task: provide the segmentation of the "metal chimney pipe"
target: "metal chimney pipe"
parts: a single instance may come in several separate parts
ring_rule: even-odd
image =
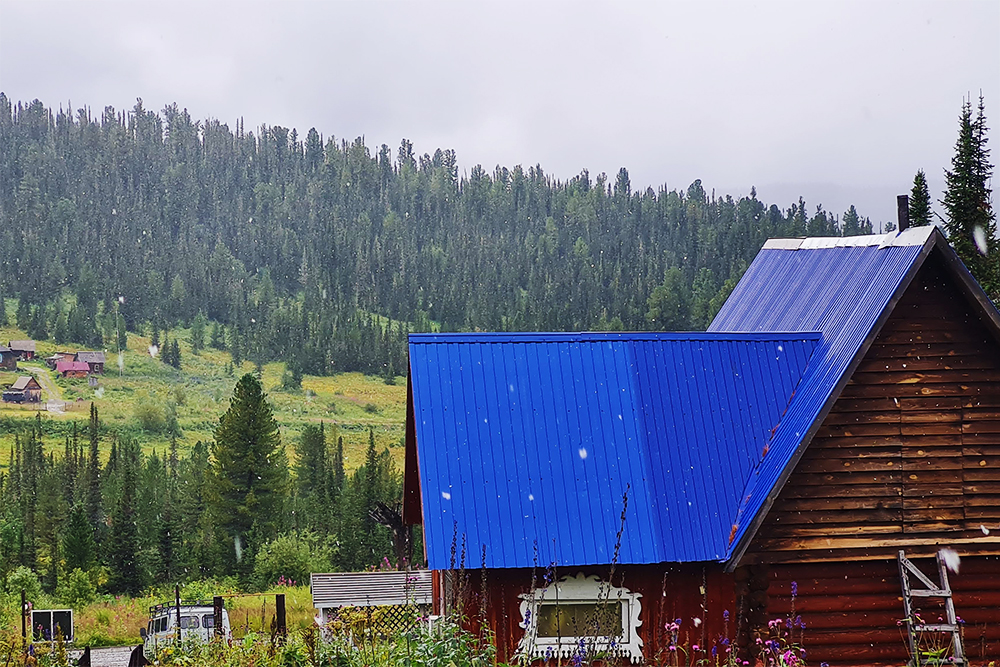
[[[910,224],[909,215],[909,210],[908,195],[897,195],[897,222],[898,232],[902,232],[909,228]]]

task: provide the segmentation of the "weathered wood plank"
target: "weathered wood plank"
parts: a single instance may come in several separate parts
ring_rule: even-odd
[[[907,384],[885,385],[849,385],[844,389],[842,396],[852,398],[905,397],[921,397],[936,396],[949,397],[966,396],[971,398],[976,397],[1000,397],[1000,384],[993,382],[975,383]]]
[[[789,485],[784,488],[783,497],[790,500],[820,498],[828,499],[849,498],[862,498],[873,497],[884,498],[888,496],[899,496],[902,492],[902,486],[898,482],[894,484],[875,484],[827,485],[821,488],[810,486]],[[962,485],[958,485],[959,493]]]
[[[901,470],[892,469],[876,472],[840,473],[828,473],[822,474],[800,473],[796,475],[796,483],[803,486],[853,485],[880,485],[898,483],[902,481],[903,474]]]
[[[823,512],[849,510],[884,509],[897,509],[903,507],[903,498],[895,492],[887,492],[880,495],[872,494],[866,494],[860,497],[843,497],[829,498],[825,497],[795,498],[788,498],[782,504],[781,512]],[[891,491],[886,488],[882,491]]]
[[[852,460],[838,459],[817,459],[800,461],[797,471],[805,473],[865,472],[886,470],[894,467],[899,468],[902,462],[898,456],[889,459],[881,458],[872,459],[856,458]],[[955,467],[960,468],[962,463],[959,461]]]
[[[988,357],[993,353],[992,347],[984,343],[907,343],[895,344],[873,344],[866,359],[896,359],[933,357],[938,358],[948,358],[965,356]]]
[[[898,522],[903,520],[905,511],[900,507],[895,508],[876,508],[860,510],[850,510],[840,509],[836,512],[824,511],[784,511],[773,514],[774,525],[819,525],[830,527],[845,523],[856,524],[870,521],[884,523]],[[960,509],[961,518],[965,518]]]

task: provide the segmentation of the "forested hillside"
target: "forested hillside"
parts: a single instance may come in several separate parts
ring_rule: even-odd
[[[130,331],[155,331],[202,316],[217,323],[211,339],[239,359],[287,361],[293,372],[319,374],[343,371],[406,372],[405,333],[439,324],[442,330],[703,329],[767,237],[863,233],[872,227],[851,208],[841,219],[800,201],[784,210],[751,197],[714,196],[697,180],[684,190],[633,188],[625,167],[614,178],[584,172],[565,182],[547,175],[541,166],[487,169],[477,166],[460,176],[453,150],[416,155],[410,142],[370,149],[361,138],[350,141],[275,126],[249,131],[213,120],[197,122],[174,104],[157,114],[138,104],[127,112],[49,109],[40,102],[15,105],[0,92],[0,295],[19,299],[18,320],[36,339],[59,335],[114,348],[114,301]]]

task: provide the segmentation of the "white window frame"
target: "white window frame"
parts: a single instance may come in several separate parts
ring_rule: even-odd
[[[633,663],[640,663],[643,659],[642,650],[643,642],[638,634],[638,628],[642,623],[639,618],[641,610],[641,594],[632,592],[623,587],[615,587],[593,575],[589,576],[579,573],[574,577],[566,577],[544,588],[538,588],[519,596],[522,601],[520,605],[521,620],[519,624],[525,631],[518,645],[517,655],[531,660],[539,658],[570,658],[579,652],[582,646],[591,658],[596,654],[627,658]],[[538,637],[538,612],[542,606],[561,604],[621,604],[623,634],[619,636],[582,636]]]

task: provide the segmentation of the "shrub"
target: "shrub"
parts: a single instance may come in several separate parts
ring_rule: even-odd
[[[24,566],[19,566],[8,575],[6,587],[8,592],[12,595],[19,595],[21,590],[25,590],[28,601],[37,601],[41,596],[42,591],[40,582],[36,573],[32,570]]]
[[[162,432],[166,427],[167,421],[165,412],[162,405],[147,397],[136,403],[134,410],[134,414],[141,428],[147,432],[156,433]]]
[[[280,581],[287,582],[303,582],[308,580],[311,573],[329,571],[336,549],[329,537],[322,537],[312,531],[305,531],[297,534],[291,533],[282,535],[262,546],[256,556],[253,574],[255,584],[263,590]]]
[[[96,584],[93,576],[79,568],[75,568],[64,581],[60,588],[58,596],[63,603],[73,608],[77,608],[95,601],[97,595]]]

